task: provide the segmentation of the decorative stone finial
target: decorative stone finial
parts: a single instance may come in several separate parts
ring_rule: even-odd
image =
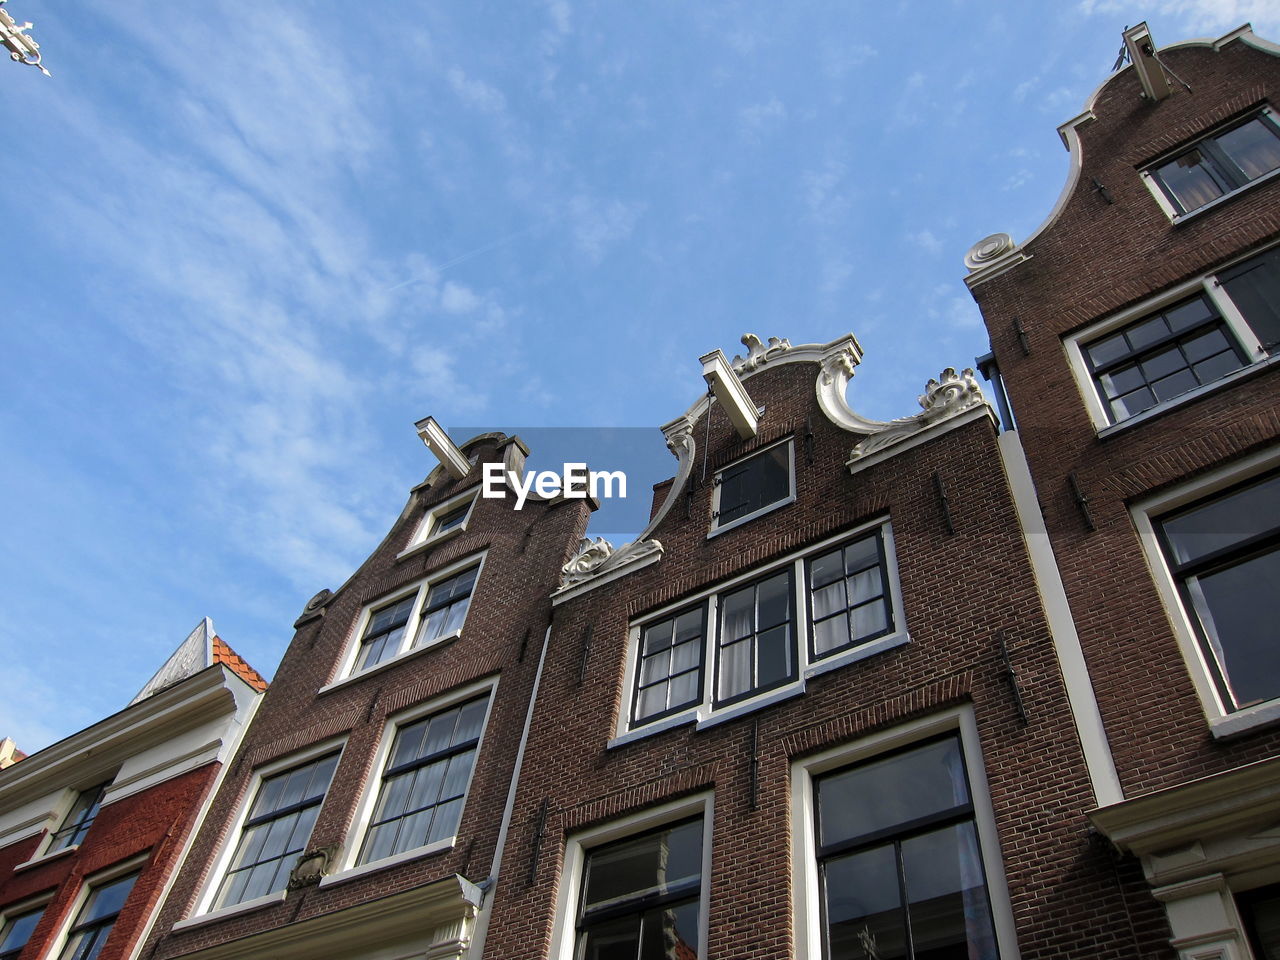
[[[733,358],[731,365],[734,371],[741,376],[751,373],[769,361],[792,349],[789,340],[770,336],[767,347],[755,334],[747,333],[741,337],[741,341],[748,349],[748,354],[745,359],[737,355]]]
[[[935,414],[939,412],[957,413],[985,402],[981,387],[977,380],[973,369],[967,367],[958,375],[954,368],[948,367],[943,370],[938,379],[931,379],[926,383],[925,393],[917,398],[921,408],[928,414]]]
[[[971,272],[976,271],[998,260],[1015,249],[1015,245],[1010,235],[1006,233],[995,233],[979,241],[971,247],[964,258],[965,265]]]

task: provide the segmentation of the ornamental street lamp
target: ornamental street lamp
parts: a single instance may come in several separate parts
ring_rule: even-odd
[[[32,38],[26,35],[24,31],[31,29],[32,23],[28,22],[20,24],[2,7],[5,0],[0,0],[0,43],[10,51],[10,58],[15,61],[28,64],[36,67],[48,77],[50,72],[41,64],[41,56],[39,52],[39,44]]]

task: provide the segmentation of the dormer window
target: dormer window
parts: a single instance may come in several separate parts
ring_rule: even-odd
[[[466,529],[477,498],[477,491],[473,489],[463,495],[444,502],[431,509],[422,520],[401,557],[414,553],[428,545],[460,533]]]
[[[712,534],[748,521],[760,515],[794,501],[794,475],[792,443],[789,439],[737,461],[716,473],[714,484]]]
[[[1268,108],[1223,131],[1207,136],[1169,159],[1163,160],[1148,169],[1147,176],[1158,188],[1157,198],[1163,200],[1171,215],[1176,219],[1223,198],[1280,169],[1280,130]]]

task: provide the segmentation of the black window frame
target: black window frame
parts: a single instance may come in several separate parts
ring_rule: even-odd
[[[796,620],[797,614],[794,559],[747,581],[718,590],[714,595],[717,611],[714,644],[714,672],[711,699],[712,710],[720,709],[792,683],[799,678],[799,655]],[[784,677],[764,685],[754,682],[758,675],[759,659],[759,641],[761,634],[785,625],[788,629],[787,648],[791,668]],[[725,647],[747,642],[751,643],[752,685],[741,692],[721,698],[721,681]],[[784,574],[787,580],[787,600],[789,615],[785,620],[761,629],[759,623],[759,589],[762,584]],[[727,598],[749,589],[756,591],[753,601],[753,628],[750,634],[730,639],[728,644],[723,642],[725,625],[724,606]]]
[[[79,792],[74,803],[59,827],[51,836],[50,841],[45,851],[46,855],[76,847],[81,843],[99,814],[102,800],[112,781],[108,780]]]
[[[379,776],[377,790],[371,801],[369,816],[356,858],[356,867],[371,864],[430,846],[435,814],[442,807],[456,800],[460,801],[457,820],[450,836],[456,837],[477,764],[479,751],[492,705],[493,689],[489,688],[429,712],[404,719],[396,723],[383,770]],[[467,752],[471,752],[470,765],[460,794],[443,797],[449,770],[448,765],[443,769],[433,803],[411,810],[403,809],[395,815],[377,818],[390,783],[439,762],[448,761]],[[457,710],[453,736],[457,733],[457,723],[466,707],[479,702],[485,703],[475,736],[456,743],[451,739],[447,746],[430,753],[415,756],[393,765],[403,731],[424,721],[429,722]],[[428,822],[426,843],[398,849],[403,822],[429,809],[433,810],[432,820]],[[376,829],[390,823],[398,823],[391,846],[393,851],[370,860]],[[404,799],[406,804],[412,800],[413,781]]]
[[[1080,344],[1081,353],[1095,389],[1111,423],[1120,423],[1167,403],[1186,393],[1215,382],[1250,364],[1251,358],[1213,300],[1201,290],[1143,315]],[[1174,329],[1167,315],[1198,301],[1208,309],[1208,315],[1185,329]],[[1191,342],[1215,333],[1222,334],[1226,347],[1197,360],[1187,359],[1186,348]],[[1165,397],[1158,397],[1152,385],[1183,371],[1189,371],[1196,381],[1195,385]],[[1150,377],[1142,365],[1172,349],[1177,349],[1184,365],[1158,376]],[[1103,378],[1125,369],[1137,370],[1142,382],[1140,387],[1112,394]],[[1203,380],[1195,366],[1221,356],[1228,351],[1233,352],[1237,365]],[[1166,332],[1149,342],[1135,347],[1129,339],[1129,333],[1157,320],[1164,321]],[[1132,395],[1139,390],[1147,390],[1153,401],[1140,410],[1120,415],[1114,405],[1123,398]],[[1091,353],[1099,344],[1124,336],[1125,352],[1099,363]]]
[[[246,811],[246,816],[238,831],[233,850],[216,888],[211,909],[216,910],[236,905],[276,893],[286,888],[289,875],[298,857],[305,852],[314,828],[314,820],[299,844],[290,846],[280,854],[246,863],[240,862],[241,855],[246,852],[250,831],[258,827],[294,818],[289,837],[295,832],[303,814],[312,809],[321,807],[332,784],[342,749],[337,747],[321,754],[260,777],[253,798]],[[254,809],[273,781],[284,780],[310,767],[308,786],[314,781],[316,771],[330,760],[333,764],[320,792],[310,791],[299,801],[255,813]],[[277,865],[272,889],[252,897],[241,897],[229,902],[227,896],[237,875],[242,873],[251,875],[256,868],[275,861]],[[260,855],[273,827],[269,827],[256,856]],[[294,864],[283,868],[292,859]],[[284,885],[279,882],[283,875]]]
[[[943,828],[968,823],[972,825],[982,877],[984,897],[996,955],[1000,956],[999,942],[992,900],[987,861],[982,846],[969,762],[962,732],[957,729],[916,740],[892,749],[870,755],[812,774],[812,833],[814,844],[813,855],[818,881],[819,922],[823,960],[830,960],[831,952],[824,865],[830,861],[893,844],[900,910],[903,917],[905,953],[904,960],[913,960],[914,948],[911,936],[911,913],[901,850],[902,843]],[[824,844],[822,833],[820,785],[823,780],[843,775],[853,770],[924,749],[949,740],[954,741],[962,764],[967,799],[964,803],[839,841]]]
[[[413,592],[371,607],[365,620],[352,669],[354,675],[371,669],[396,657],[404,648],[404,635],[409,631],[409,622],[417,605],[421,587]],[[371,632],[377,620],[378,615],[387,610],[393,610],[405,604],[403,618],[398,614],[375,634]],[[377,642],[382,643],[377,659],[371,661],[366,653]],[[387,653],[388,645],[386,637],[399,630],[395,649]]]
[[[793,502],[796,496],[794,445],[792,437],[787,437],[743,456],[716,470],[713,480],[715,493],[712,514],[711,534],[730,529]],[[745,476],[755,465],[763,462],[780,449],[785,450],[786,489],[781,496],[758,505],[727,520],[722,519],[726,512],[723,502],[723,496],[727,480]]]
[[[134,885],[142,872],[137,871],[100,882],[90,881],[88,895],[77,912],[76,919],[68,930],[65,943],[58,956],[58,960],[76,960],[80,958],[97,956],[109,940],[115,924],[132,894]],[[127,882],[129,886],[119,908],[114,912],[86,920],[82,919],[95,903],[96,899],[103,890]]]
[[[348,676],[355,676],[376,668],[414,650],[429,647],[462,631],[462,625],[427,640],[423,640],[423,633],[430,615],[438,610],[462,603],[467,604],[461,618],[464,624],[478,581],[483,559],[447,567],[448,573],[434,573],[427,579],[419,582],[409,590],[395,593],[390,598],[366,604],[366,612],[358,623],[360,632]],[[443,595],[441,591],[470,574],[471,579],[466,593]],[[401,607],[405,608],[375,633],[371,633],[380,614]],[[366,651],[382,642],[377,660],[370,660]],[[399,631],[394,648],[384,639]]]
[[[708,603],[704,600],[640,625],[636,651],[635,672],[632,694],[630,728],[635,729],[687,710],[702,703],[705,697],[708,614]],[[645,642],[649,631],[665,623],[672,623],[673,641],[675,625],[683,616],[695,612],[699,613],[700,621],[697,664],[692,668],[674,673],[669,669],[665,676],[644,684]],[[642,691],[664,682],[668,684],[668,708],[642,717],[639,714]],[[675,677],[697,672],[695,698],[672,706],[669,697],[670,683]],[[671,650],[677,645],[673,642],[662,650]]]
[[[15,960],[30,941],[31,937],[41,921],[47,904],[42,905],[5,915],[0,926],[0,960]],[[34,916],[35,920],[22,942],[15,945],[5,946],[7,939],[11,936],[19,923]]]
[[[708,878],[705,859],[708,822],[703,812],[583,849],[581,877],[578,886],[574,927],[575,957],[580,956],[585,946],[582,939],[591,929],[631,916],[640,915],[642,928],[646,918],[655,913],[691,903],[697,904],[699,936],[700,941],[704,907],[703,897]],[[586,902],[592,857],[602,852],[632,844],[663,833],[668,833],[694,822],[700,824],[699,871],[696,880],[674,890],[659,891],[611,902],[607,906],[587,909]],[[701,957],[700,943],[694,943],[697,957]]]
[[[889,571],[889,560],[884,534],[887,523],[881,523],[871,530],[867,530],[804,557],[805,597],[807,608],[808,659],[810,663],[816,663],[870,643],[880,638],[897,632],[894,585],[894,580]],[[855,609],[878,602],[884,606],[886,623],[883,628],[860,638],[851,638],[848,642],[821,653],[817,651],[817,620],[814,610],[814,585],[812,569],[815,562],[837,551],[843,556],[845,550],[871,538],[875,538],[877,562],[874,566],[860,567],[855,574],[878,568],[882,592],[876,598],[858,603],[849,603],[842,611],[846,617]],[[822,617],[824,622],[842,614],[838,612]],[[850,578],[846,569],[844,580],[847,585]],[[818,589],[835,584],[834,579]],[[846,585],[846,601],[848,596]]]
[[[460,624],[454,631],[444,631],[429,639],[424,641],[423,632],[431,614],[442,609],[451,609],[459,604],[465,604],[466,608],[461,615],[464,624],[479,576],[480,565],[477,563],[444,577],[437,578],[427,584],[409,649],[415,649],[433,645],[455,632],[460,632],[462,628]],[[444,589],[468,576],[470,580],[465,594],[445,594]]]
[[[1202,611],[1190,586],[1193,579],[1229,569],[1242,563],[1280,551],[1280,526],[1259,531],[1233,543],[1184,561],[1177,560],[1175,548],[1165,528],[1167,523],[1239,494],[1253,487],[1280,479],[1280,470],[1269,470],[1152,517],[1151,522],[1161,551],[1213,684],[1229,715],[1256,705],[1280,700],[1280,677],[1276,684],[1277,693],[1271,697],[1240,703],[1233,690],[1227,666],[1219,660],[1215,648],[1223,645],[1220,637],[1211,636]]]
[[[1174,219],[1180,219],[1236,194],[1250,186],[1276,175],[1278,167],[1252,178],[1241,169],[1218,143],[1220,139],[1256,121],[1275,138],[1280,146],[1280,128],[1270,107],[1263,107],[1206,134],[1166,156],[1146,166],[1145,171],[1174,211]],[[1201,156],[1200,164],[1221,192],[1218,196],[1189,208],[1181,201],[1162,175],[1162,170],[1197,152]]]

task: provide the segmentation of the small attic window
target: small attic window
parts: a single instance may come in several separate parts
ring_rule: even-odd
[[[1271,112],[1268,108],[1227,129],[1201,139],[1176,155],[1149,168],[1146,175],[1158,190],[1157,198],[1162,199],[1174,219],[1197,210],[1234,193],[1280,170],[1280,131]]]
[[[733,463],[717,472],[714,483],[712,526],[711,535],[746,522],[772,510],[794,501],[794,468],[792,443],[789,439]]]

